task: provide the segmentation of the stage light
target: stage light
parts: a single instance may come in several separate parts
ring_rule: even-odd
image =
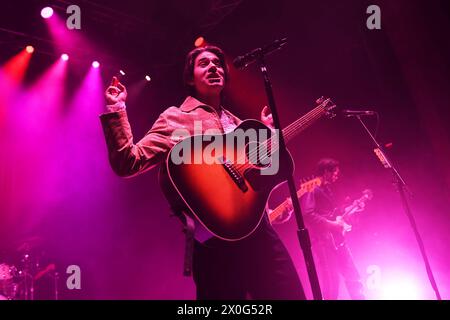
[[[50,7],[46,7],[41,10],[41,16],[45,19],[46,19],[50,18],[53,14],[53,9]]]
[[[100,64],[98,61],[93,61],[92,63],[92,67],[97,68],[101,65]]]
[[[146,75],[145,78],[146,80],[150,82],[151,80],[150,76]]]
[[[124,74],[126,73],[122,70],[119,71],[122,76],[126,75]]]
[[[415,279],[411,278],[399,277],[395,277],[386,282],[389,283],[382,286],[382,297],[379,299],[388,300],[418,300],[423,299],[421,290]]]
[[[195,47],[201,47],[205,45],[205,39],[202,37],[198,37],[195,41],[194,43]]]
[[[61,55],[61,59],[64,61],[66,61],[70,58],[69,57],[68,55],[64,53],[64,54]]]
[[[34,47],[30,45],[29,44],[26,48],[26,52],[31,54],[32,53],[34,52]]]
[[[14,85],[18,85],[23,79],[28,68],[32,55],[34,51],[34,46],[28,45],[0,66],[0,83],[3,84],[2,81],[8,81],[12,80]],[[2,101],[0,101],[0,105],[0,109],[2,109]],[[0,91],[0,100],[2,95]]]

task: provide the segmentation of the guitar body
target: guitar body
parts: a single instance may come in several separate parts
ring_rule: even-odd
[[[178,144],[170,152],[166,161],[168,175],[173,186],[193,215],[201,223],[215,236],[222,239],[232,241],[243,239],[252,233],[258,226],[263,216],[267,199],[272,189],[281,182],[285,180],[286,174],[292,173],[293,169],[292,157],[288,155],[284,164],[279,165],[280,170],[275,174],[263,175],[264,172],[274,171],[271,165],[262,166],[255,162],[249,163],[249,153],[258,152],[258,142],[261,138],[257,133],[256,140],[249,138],[242,144],[237,143],[231,148],[226,144],[217,143],[220,148],[213,148],[213,143],[217,141],[231,141],[233,136],[240,130],[246,131],[253,128],[256,132],[265,132],[269,138],[273,132],[260,122],[255,120],[248,120],[241,123],[234,131],[224,135],[196,136],[189,137],[180,142],[185,147],[181,153]],[[180,155],[192,161],[173,161],[172,156]]]
[[[373,199],[373,193],[371,189],[367,189],[362,192],[362,195],[359,199],[355,200],[352,204],[345,208],[343,214],[339,216],[335,216],[334,219],[339,222],[343,225],[343,232],[339,233],[336,232],[330,233],[331,238],[336,249],[338,249],[345,245],[346,238],[345,235],[351,231],[352,227],[349,220],[352,216],[359,213],[363,210],[365,206],[367,201]]]
[[[330,232],[330,238],[336,250],[337,250],[343,246],[345,245],[346,241],[345,232],[337,233],[339,232]]]

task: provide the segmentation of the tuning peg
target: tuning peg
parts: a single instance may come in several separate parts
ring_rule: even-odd
[[[322,96],[316,100],[317,105],[318,104],[320,104],[324,101],[324,97]]]

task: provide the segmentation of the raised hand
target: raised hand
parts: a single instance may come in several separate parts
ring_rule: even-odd
[[[268,106],[264,106],[264,107],[261,112],[261,121],[267,126],[272,129],[274,129],[274,127],[272,115],[270,110]]]
[[[111,85],[108,87],[105,93],[105,97],[106,99],[107,105],[113,105],[119,102],[125,103],[127,96],[127,92],[125,86],[114,76],[112,79]]]

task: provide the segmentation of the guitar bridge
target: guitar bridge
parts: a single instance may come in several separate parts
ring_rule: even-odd
[[[232,162],[228,160],[223,157],[222,156],[219,160],[221,164],[222,164],[226,171],[230,176],[239,188],[245,193],[248,189],[247,184],[246,186],[244,178],[234,166]]]

